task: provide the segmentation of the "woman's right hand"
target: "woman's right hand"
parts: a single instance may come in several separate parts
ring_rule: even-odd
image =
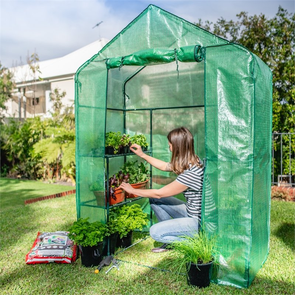
[[[143,151],[142,150],[141,146],[137,144],[133,144],[130,146],[130,150],[140,157],[144,156],[145,155]]]

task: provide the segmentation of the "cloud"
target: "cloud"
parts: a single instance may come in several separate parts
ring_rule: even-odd
[[[40,60],[45,60],[60,57],[89,44],[101,38],[111,39],[116,35],[135,18],[150,4],[150,0],[33,0],[0,0],[0,40],[1,44],[0,61],[7,67],[11,67],[13,62],[18,63],[21,56],[24,63],[28,53],[38,52]],[[215,22],[218,18],[222,17],[228,20],[235,19],[236,14],[242,11],[247,11],[250,15],[263,13],[269,18],[275,15],[280,5],[294,14],[294,0],[272,0],[233,0],[229,1],[195,0],[152,0],[154,4],[191,22],[196,22],[200,19]],[[94,25],[101,21],[103,22],[100,26],[92,29]]]

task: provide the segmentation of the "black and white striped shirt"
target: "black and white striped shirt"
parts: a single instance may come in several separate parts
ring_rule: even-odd
[[[204,169],[200,167],[196,166],[192,166],[192,167],[185,171],[176,178],[176,181],[188,187],[183,193],[186,200],[186,207],[188,216],[194,218],[198,218],[201,222],[201,207],[202,197],[203,179]]]

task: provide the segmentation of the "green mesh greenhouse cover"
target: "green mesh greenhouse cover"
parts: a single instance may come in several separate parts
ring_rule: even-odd
[[[77,181],[76,203],[78,217],[89,217],[91,221],[98,220],[107,222],[110,205],[99,205],[90,188],[91,184],[97,180],[103,189],[105,179],[116,172],[126,160],[127,156],[108,157],[105,153],[105,134],[110,131],[118,131],[132,135],[140,133],[146,135],[149,143],[148,153],[165,161],[171,160],[166,135],[173,128],[184,126],[188,127],[194,135],[196,152],[205,162],[205,182],[203,191],[202,220],[207,231],[218,236],[219,265],[213,279],[216,283],[248,288],[266,259],[269,250],[271,158],[271,136],[272,74],[268,67],[256,56],[241,46],[231,43],[155,6],[150,5],[99,52],[79,68],[76,75],[76,125],[77,145],[76,149]],[[166,180],[174,180],[175,176],[152,168],[150,186],[156,188],[163,186]],[[140,204],[145,212],[150,213],[149,201],[143,197],[133,200]],[[136,156],[128,156],[132,161]]]

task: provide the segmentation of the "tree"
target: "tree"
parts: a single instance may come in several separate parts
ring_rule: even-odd
[[[3,112],[7,109],[5,105],[6,101],[11,97],[11,93],[15,86],[15,85],[12,79],[13,79],[13,75],[7,68],[3,67],[2,66],[1,61],[0,64],[0,120],[2,120],[3,116]]]
[[[238,43],[244,46],[263,60],[270,68],[273,74],[273,132],[295,132],[295,61],[294,57],[295,53],[295,14],[289,13],[280,6],[276,15],[273,19],[266,19],[264,14],[249,16],[245,11],[237,15],[238,21],[227,21],[221,17],[215,24],[206,20],[204,24],[200,19],[197,25],[216,34],[229,40],[229,41]]]

